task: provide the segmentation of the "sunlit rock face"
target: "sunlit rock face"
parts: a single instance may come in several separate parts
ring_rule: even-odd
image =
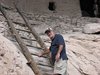
[[[26,63],[27,63],[27,61],[20,51],[19,51],[13,43],[4,37],[0,34],[0,75],[34,75],[34,74],[30,67],[28,67]]]
[[[99,43],[100,45],[100,35],[95,35],[79,34],[80,33],[76,34],[64,35],[66,41],[67,41],[66,45],[68,53],[69,60],[68,61],[68,74],[71,75],[75,74],[76,75],[99,75],[100,73],[100,67],[99,69],[100,63],[100,48]]]

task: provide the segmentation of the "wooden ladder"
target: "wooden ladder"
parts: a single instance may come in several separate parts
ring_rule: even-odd
[[[10,27],[10,29],[13,35],[15,36],[16,40],[18,43],[21,49],[21,51],[24,55],[26,58],[28,62],[28,64],[31,68],[35,74],[36,75],[44,75],[44,74],[48,75],[52,73],[47,74],[47,72],[46,74],[44,70],[44,73],[41,73],[40,68],[39,70],[38,65],[46,66],[51,67],[53,67],[49,64],[48,66],[48,64],[46,65],[43,63],[36,63],[32,56],[33,55],[38,56],[34,53],[30,53],[30,52],[27,46],[29,46],[33,47],[35,46],[28,45],[24,43],[23,39],[29,40],[33,41],[37,41],[39,45],[40,45],[42,50],[48,49],[47,48],[44,42],[39,36],[37,32],[35,30],[31,25],[27,18],[25,16],[15,4],[15,7],[17,11],[24,21],[25,23],[25,27],[29,28],[27,29],[29,30],[16,29],[14,26],[12,21],[9,17],[9,16],[5,10],[0,3],[0,10],[6,19],[9,27]],[[35,38],[35,40],[33,39],[27,39],[26,37],[22,37],[18,32],[18,30],[21,31],[28,32],[26,33],[31,33]],[[43,57],[43,58],[47,58],[48,59],[47,57]]]

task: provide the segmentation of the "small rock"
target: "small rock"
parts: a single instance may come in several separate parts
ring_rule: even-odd
[[[0,54],[0,56],[2,56],[3,58],[4,54],[2,54],[4,53]]]
[[[4,62],[4,64],[7,64],[7,62]]]

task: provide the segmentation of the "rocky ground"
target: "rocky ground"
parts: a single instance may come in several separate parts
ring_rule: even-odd
[[[63,35],[66,42],[67,49],[67,53],[69,58],[68,63],[68,74],[71,75],[100,75],[100,39],[100,29],[98,28],[98,34],[97,32],[95,33],[94,27],[91,28],[90,26],[92,26],[91,24],[96,23],[97,23],[98,26],[100,22],[100,19],[96,18],[82,17],[69,17],[65,15],[59,16],[61,15],[40,14],[33,13],[29,14],[25,14],[31,23],[32,25],[44,40],[50,40],[44,35],[44,31],[47,27],[51,27],[56,31],[54,32],[60,33]],[[0,73],[2,73],[2,75],[28,75],[32,75],[32,73],[30,69],[25,65],[26,61],[23,56],[23,55],[18,53],[19,51],[17,48],[13,47],[13,43],[11,43],[9,44],[10,41],[1,36],[0,35],[0,39],[4,39],[2,40],[0,40],[0,59],[1,65]],[[1,13],[0,16],[0,34],[1,34],[7,38],[12,36],[7,25],[6,21],[2,15]],[[13,23],[16,27],[17,28],[23,29],[27,30],[28,29],[21,26],[18,26],[18,24],[23,25],[24,23],[24,22],[21,18],[16,12],[8,11],[8,13],[13,22]],[[31,36],[28,38],[32,38],[32,36],[28,33],[22,32],[18,32],[23,36],[26,37]],[[17,64],[21,66],[20,71],[19,70],[19,66],[17,69],[16,64]],[[89,30],[90,31],[92,30],[94,34],[91,33],[87,34]],[[88,31],[84,33],[84,30],[86,29],[88,28]],[[90,24],[89,26],[88,27],[87,26],[85,25]],[[47,43],[47,45],[50,45],[50,43]],[[6,55],[2,56],[2,53]],[[14,57],[17,60],[13,60]],[[12,40],[13,37],[9,39]],[[9,66],[5,67],[3,67],[7,65]],[[17,74],[17,70],[18,72],[20,74]],[[15,61],[19,61],[18,63]],[[9,67],[11,68],[9,71]],[[10,46],[9,47],[9,48],[6,47]],[[29,70],[29,72],[26,71]],[[46,60],[41,60],[44,61]],[[30,44],[32,44],[31,42]],[[9,54],[6,54],[7,53]],[[7,73],[8,71],[8,74]],[[14,73],[11,73],[12,72]]]

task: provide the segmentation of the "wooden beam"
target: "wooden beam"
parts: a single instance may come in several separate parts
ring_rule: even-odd
[[[42,48],[30,45],[26,44],[26,46],[33,47],[38,49],[42,49]]]
[[[48,67],[52,67],[51,68],[54,66],[44,64],[39,62],[38,63],[37,65],[40,65],[46,67],[44,66]]]
[[[15,28],[17,29],[15,30],[24,31],[22,32],[32,33],[28,30],[24,30]]]
[[[26,46],[31,47],[37,48],[38,49],[42,49],[42,48],[34,46],[27,44],[26,45]],[[16,39],[15,41],[13,40],[11,41],[16,42]]]
[[[25,39],[31,41],[37,41],[34,39],[30,39],[23,37],[20,38]]]
[[[19,25],[20,25],[24,27],[25,27],[26,24],[24,23],[19,22],[15,21],[12,22]],[[35,26],[36,25],[38,24],[31,23],[31,25]]]
[[[47,49],[46,45],[45,44],[41,38],[40,38],[38,33],[36,31],[31,25],[25,16],[20,10],[15,3],[15,7],[16,9],[19,13],[25,22],[27,26],[30,30],[37,41],[41,47],[45,50]]]
[[[38,56],[37,54],[33,53],[31,53],[31,55]],[[46,56],[41,56],[41,57],[45,58],[49,58]]]
[[[14,21],[12,22],[23,27],[27,26],[23,23],[18,22]]]
[[[7,20],[8,25],[10,26],[14,36],[15,36],[16,39],[18,43],[22,50],[20,51],[23,53],[27,60],[29,64],[29,65],[32,69],[35,74],[36,75],[42,75],[39,70],[36,63],[35,63],[33,58],[32,58],[31,54],[25,44],[24,42],[23,44],[23,41],[18,33],[13,25],[12,21],[11,20],[6,12],[3,8],[1,4],[0,5],[0,10],[4,16]]]

